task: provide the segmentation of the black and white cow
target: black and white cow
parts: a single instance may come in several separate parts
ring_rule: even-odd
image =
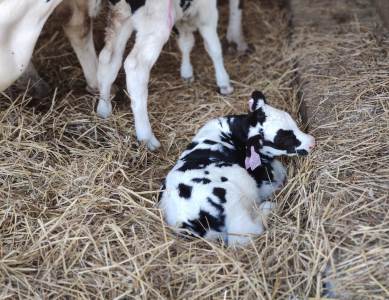
[[[315,145],[315,139],[310,135],[303,133],[288,113],[277,109],[267,104],[265,98],[261,92],[255,91],[249,103],[249,114],[228,116],[212,120],[203,126],[180,157],[177,163],[167,176],[162,189],[160,204],[167,224],[177,229],[186,229],[198,236],[208,239],[222,239],[230,245],[243,244],[247,242],[252,234],[258,235],[262,233],[264,229],[262,219],[275,205],[267,200],[273,193],[283,185],[286,177],[286,172],[281,162],[273,157],[277,156],[307,155]]]
[[[106,44],[99,57],[98,77],[100,97],[97,109],[98,116],[108,117],[112,111],[110,92],[112,84],[116,78],[119,70],[122,65],[122,60],[126,44],[133,30],[136,30],[136,40],[133,48],[125,60],[124,65],[127,87],[131,100],[131,105],[134,116],[137,139],[146,143],[149,149],[153,150],[161,145],[153,133],[149,120],[147,109],[148,87],[150,72],[161,52],[163,46],[168,39],[174,25],[178,31],[178,44],[182,54],[181,77],[189,81],[193,76],[193,69],[190,60],[190,54],[194,44],[194,31],[198,29],[204,40],[205,47],[214,64],[217,85],[221,94],[229,94],[233,91],[228,74],[224,66],[221,44],[217,33],[218,15],[216,0],[139,0],[135,1],[127,0],[111,0],[111,15],[106,36]]]

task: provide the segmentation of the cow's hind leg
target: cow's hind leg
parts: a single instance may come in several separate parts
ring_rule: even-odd
[[[75,52],[82,67],[87,84],[87,89],[92,92],[96,92],[98,88],[97,75],[97,71],[98,61],[93,39],[93,24],[92,19],[90,16],[88,1],[84,0],[69,0],[62,3],[58,10],[65,18],[66,21],[63,26],[64,31],[70,42]]]

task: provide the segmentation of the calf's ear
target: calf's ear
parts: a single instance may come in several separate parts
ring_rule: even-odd
[[[256,110],[260,108],[266,104],[266,100],[265,97],[262,92],[256,90],[252,93],[251,98],[248,103],[250,112],[254,112]]]
[[[261,135],[258,135],[251,137],[248,141],[246,145],[246,150],[245,167],[248,171],[250,169],[253,171],[257,168],[262,164],[260,156],[260,150],[262,147],[263,142],[262,141],[262,137]]]

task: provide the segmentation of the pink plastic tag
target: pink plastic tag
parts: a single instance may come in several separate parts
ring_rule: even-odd
[[[255,169],[261,165],[261,160],[259,155],[255,150],[254,146],[251,146],[250,150],[251,152],[249,157],[247,156],[245,160],[245,166],[247,170],[250,169],[254,171]]]
[[[174,18],[173,5],[172,1],[174,0],[167,0],[169,1],[168,12],[168,22],[169,30],[173,30],[172,29],[174,25]]]

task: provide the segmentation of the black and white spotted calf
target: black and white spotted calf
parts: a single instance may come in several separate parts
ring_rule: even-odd
[[[209,239],[221,238],[230,245],[246,243],[252,234],[260,234],[264,230],[262,217],[269,213],[273,206],[267,199],[278,189],[282,186],[286,177],[286,173],[282,163],[273,157],[284,155],[292,156],[308,154],[314,146],[315,141],[313,137],[302,132],[288,113],[277,109],[266,104],[265,98],[261,92],[255,91],[249,103],[250,110],[248,114],[222,117],[210,121],[201,128],[166,178],[161,196],[160,205],[167,223],[177,229],[185,229],[199,236]]]

